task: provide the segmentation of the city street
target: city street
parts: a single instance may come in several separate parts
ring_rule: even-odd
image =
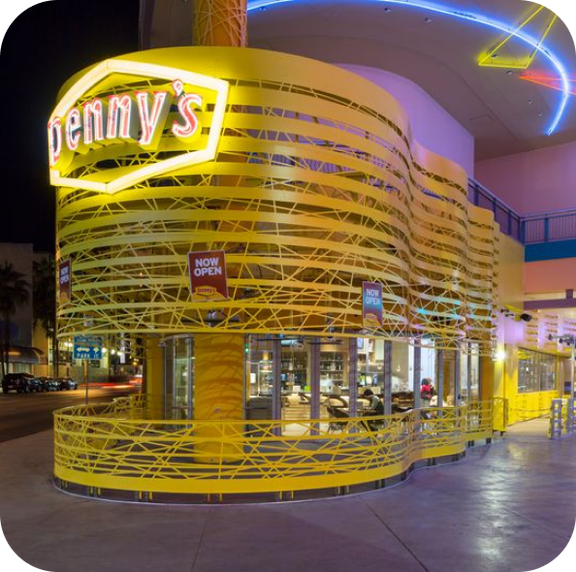
[[[52,412],[61,408],[84,403],[85,399],[85,387],[81,386],[78,390],[24,394],[10,393],[6,394],[0,393],[0,442],[2,442],[32,434],[52,428]],[[89,402],[93,403],[110,401],[111,399],[125,395],[133,391],[124,385],[116,387],[89,387]]]

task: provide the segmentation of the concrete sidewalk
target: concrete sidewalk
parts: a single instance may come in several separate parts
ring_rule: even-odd
[[[576,518],[576,437],[551,442],[545,438],[545,422],[537,421],[516,426],[505,439],[487,447],[473,448],[462,462],[415,471],[408,481],[396,487],[352,496],[304,502],[259,505],[171,506],[122,504],[72,497],[53,488],[51,480],[52,432],[46,432],[0,444],[0,520],[8,542],[20,557],[37,568],[58,572],[245,572],[331,572],[370,571],[417,572],[522,572],[539,568],[554,559],[565,547],[573,531]]]

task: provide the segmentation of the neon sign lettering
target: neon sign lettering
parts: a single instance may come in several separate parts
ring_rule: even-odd
[[[63,167],[70,161],[74,152],[86,152],[101,146],[115,143],[132,142],[147,150],[157,148],[165,129],[168,116],[174,102],[177,109],[177,118],[172,123],[170,130],[174,137],[186,142],[190,142],[201,133],[201,123],[198,115],[205,107],[204,97],[198,93],[185,93],[182,81],[176,79],[169,90],[157,91],[137,91],[132,93],[108,96],[107,101],[98,98],[85,102],[82,106],[71,108],[64,117],[55,116],[48,122],[49,160],[50,167]]]
[[[47,125],[51,185],[112,194],[121,191],[148,179],[176,172],[184,167],[213,160],[216,156],[225,116],[230,83],[221,79],[178,68],[119,58],[106,60],[96,65],[69,87],[56,106]],[[95,180],[90,173],[75,173],[73,169],[77,156],[105,146],[124,146],[126,154],[133,155],[136,147],[150,149],[159,144],[163,136],[176,138],[184,143],[183,148],[173,148],[171,153],[145,165],[116,169],[98,168],[99,180]],[[157,87],[148,91],[140,90],[115,94],[105,97],[89,99],[85,94],[104,79],[108,81],[115,74],[166,81],[166,87]],[[121,148],[115,156],[123,155]]]

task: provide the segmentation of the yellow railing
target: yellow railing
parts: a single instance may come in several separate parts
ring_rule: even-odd
[[[505,432],[509,424],[509,403],[508,399],[499,397],[495,397],[493,400],[492,412],[493,426],[493,431]]]
[[[63,482],[92,488],[155,493],[183,493],[216,494],[278,492],[349,486],[381,480],[403,474],[415,461],[459,454],[465,450],[467,441],[492,437],[492,402],[485,402],[457,407],[419,409],[391,416],[279,421],[211,421],[148,419],[150,410],[146,401],[125,399],[112,405],[71,407],[55,412],[55,477]]]
[[[519,393],[510,397],[509,404],[509,424],[511,425],[516,423],[544,417],[549,415],[552,401],[559,396],[557,391],[545,391],[541,392]]]

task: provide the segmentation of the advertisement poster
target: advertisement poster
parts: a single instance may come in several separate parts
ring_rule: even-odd
[[[372,328],[381,326],[383,315],[382,284],[369,282],[363,282],[363,295],[362,299],[363,305],[363,326]]]
[[[227,281],[225,259],[225,255],[224,251],[206,251],[202,252],[188,252],[188,261],[192,299],[194,301],[222,300],[228,298]]]
[[[71,302],[71,262],[69,259],[60,262],[59,267],[59,300],[60,304],[65,304]]]

